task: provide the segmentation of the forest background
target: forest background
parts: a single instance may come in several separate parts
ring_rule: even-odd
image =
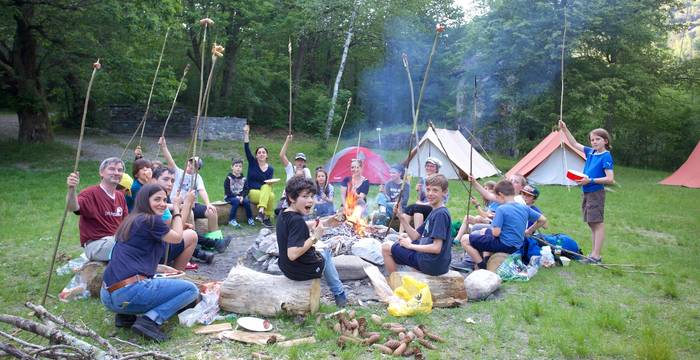
[[[672,170],[684,161],[700,137],[700,61],[695,55],[700,46],[695,36],[700,18],[699,1],[655,0],[524,1],[476,0],[463,7],[450,0],[258,0],[220,1],[168,0],[125,1],[109,0],[0,0],[0,108],[19,115],[19,142],[52,141],[54,127],[78,128],[92,62],[99,57],[102,63],[89,104],[88,127],[108,127],[107,107],[114,104],[145,105],[164,36],[171,29],[154,93],[152,111],[166,116],[185,64],[193,65],[177,105],[196,113],[200,69],[209,70],[210,58],[201,64],[199,54],[202,40],[199,20],[207,16],[215,21],[205,45],[208,49],[215,41],[226,48],[225,55],[215,69],[209,107],[210,116],[239,116],[253,124],[286,129],[289,105],[289,74],[288,41],[292,42],[293,130],[319,136],[321,147],[338,133],[347,98],[353,98],[346,129],[411,128],[410,94],[401,55],[407,53],[416,90],[420,88],[438,22],[448,26],[439,39],[423,102],[418,127],[425,129],[430,118],[439,126],[473,129],[488,150],[511,157],[520,157],[551,131],[559,116],[562,48],[564,56],[564,118],[580,140],[591,128],[604,127],[612,133],[616,162],[630,166]],[[328,122],[334,86],[348,32],[353,32],[336,102],[338,109]],[[561,45],[566,22],[566,43]],[[475,107],[474,80],[478,86]]]

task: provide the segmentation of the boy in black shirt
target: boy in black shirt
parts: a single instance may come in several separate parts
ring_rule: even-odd
[[[428,202],[433,209],[425,221],[418,229],[414,229],[406,218],[402,216],[397,216],[406,232],[401,234],[398,243],[386,243],[381,247],[387,272],[391,273],[395,271],[397,264],[408,265],[428,275],[436,276],[448,273],[451,260],[451,218],[448,210],[443,203],[444,197],[448,190],[448,182],[445,176],[441,174],[432,174],[426,178],[426,193]]]
[[[303,217],[311,213],[314,204],[315,184],[306,178],[294,176],[288,181],[285,191],[289,207],[280,213],[277,218],[276,232],[279,251],[279,260],[278,265],[285,276],[290,279],[299,281],[308,280],[325,276],[328,285],[335,298],[336,306],[341,307],[347,306],[347,299],[337,271],[333,262],[330,249],[326,248],[321,252],[317,252],[314,245],[321,237],[325,229],[323,224],[318,223],[313,226],[313,235],[310,236],[309,227]]]
[[[246,177],[242,176],[243,161],[239,159],[233,159],[231,167],[231,173],[228,174],[224,182],[225,201],[232,205],[229,217],[229,224],[234,227],[240,227],[240,225],[236,219],[237,210],[239,206],[243,207],[246,213],[247,221],[250,226],[255,224],[252,213],[251,205],[248,196],[249,189]]]

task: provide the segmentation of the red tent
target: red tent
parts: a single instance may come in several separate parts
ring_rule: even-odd
[[[671,175],[658,183],[665,185],[673,185],[682,186],[690,188],[700,188],[700,140],[684,164]]]
[[[585,163],[585,156],[581,151],[577,150],[559,130],[552,132],[507,172],[506,176],[508,177],[514,174],[520,174],[526,176],[530,182],[541,184],[575,185],[575,183],[565,177],[565,175],[568,169],[582,171]],[[564,151],[561,150],[562,142],[564,146]],[[565,163],[569,169],[564,168]]]
[[[361,159],[363,162],[363,175],[367,178],[370,183],[375,185],[385,183],[389,178],[389,174],[390,166],[385,162],[381,156],[364,147],[359,147],[353,146],[341,150],[324,166],[329,173],[329,183],[340,183],[344,177],[351,176],[350,169],[350,164],[353,159]]]

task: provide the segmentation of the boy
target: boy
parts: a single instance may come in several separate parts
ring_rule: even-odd
[[[464,236],[461,240],[463,247],[474,263],[474,269],[486,268],[486,262],[482,256],[482,252],[486,255],[495,252],[501,252],[512,254],[522,247],[526,235],[530,235],[540,227],[545,225],[547,221],[545,217],[528,207],[515,201],[516,194],[513,184],[507,180],[501,180],[495,186],[495,197],[501,204],[497,209],[490,228]],[[528,221],[534,221],[533,225],[528,228],[526,226]]]
[[[441,174],[431,174],[425,181],[426,198],[432,210],[425,221],[417,230],[410,225],[410,220],[403,216],[399,216],[402,225],[406,232],[400,235],[399,242],[394,244],[386,243],[382,245],[382,251],[387,272],[391,273],[396,271],[396,264],[403,264],[408,265],[426,274],[436,276],[441,275],[448,272],[451,259],[451,248],[450,233],[451,219],[449,211],[444,205],[444,198],[448,190],[448,182],[445,176]]]
[[[255,225],[249,198],[248,197],[248,193],[249,189],[247,185],[246,178],[242,175],[243,161],[239,159],[232,160],[231,171],[227,176],[224,182],[225,201],[232,205],[229,217],[229,223],[231,226],[239,228],[240,226],[236,219],[237,210],[239,206],[243,207],[246,213],[247,221],[248,225]]]
[[[379,207],[379,210],[376,219],[376,223],[385,224],[387,220],[392,218],[395,206],[400,203],[402,213],[406,208],[409,195],[408,193],[408,189],[404,189],[402,195],[402,189],[403,183],[402,179],[403,173],[403,168],[399,165],[394,165],[390,170],[390,178],[388,182],[384,184],[377,196],[376,201]],[[399,197],[401,198],[399,202]]]
[[[309,225],[304,221],[304,216],[310,215],[314,204],[315,184],[303,176],[294,176],[287,183],[285,191],[289,207],[280,213],[277,219],[276,232],[279,251],[279,266],[284,275],[291,280],[303,281],[318,278],[324,276],[338,307],[346,307],[347,299],[337,271],[334,264],[330,248],[326,248],[321,253],[317,252],[314,246],[323,234],[325,227],[318,222],[315,226]],[[310,236],[310,226],[314,232]]]

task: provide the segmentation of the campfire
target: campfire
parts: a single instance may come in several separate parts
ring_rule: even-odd
[[[343,209],[343,213],[345,216],[345,221],[350,223],[353,225],[354,231],[359,237],[364,237],[366,228],[368,224],[362,215],[364,210],[364,206],[358,204],[358,198],[355,196],[347,196],[345,206]]]

